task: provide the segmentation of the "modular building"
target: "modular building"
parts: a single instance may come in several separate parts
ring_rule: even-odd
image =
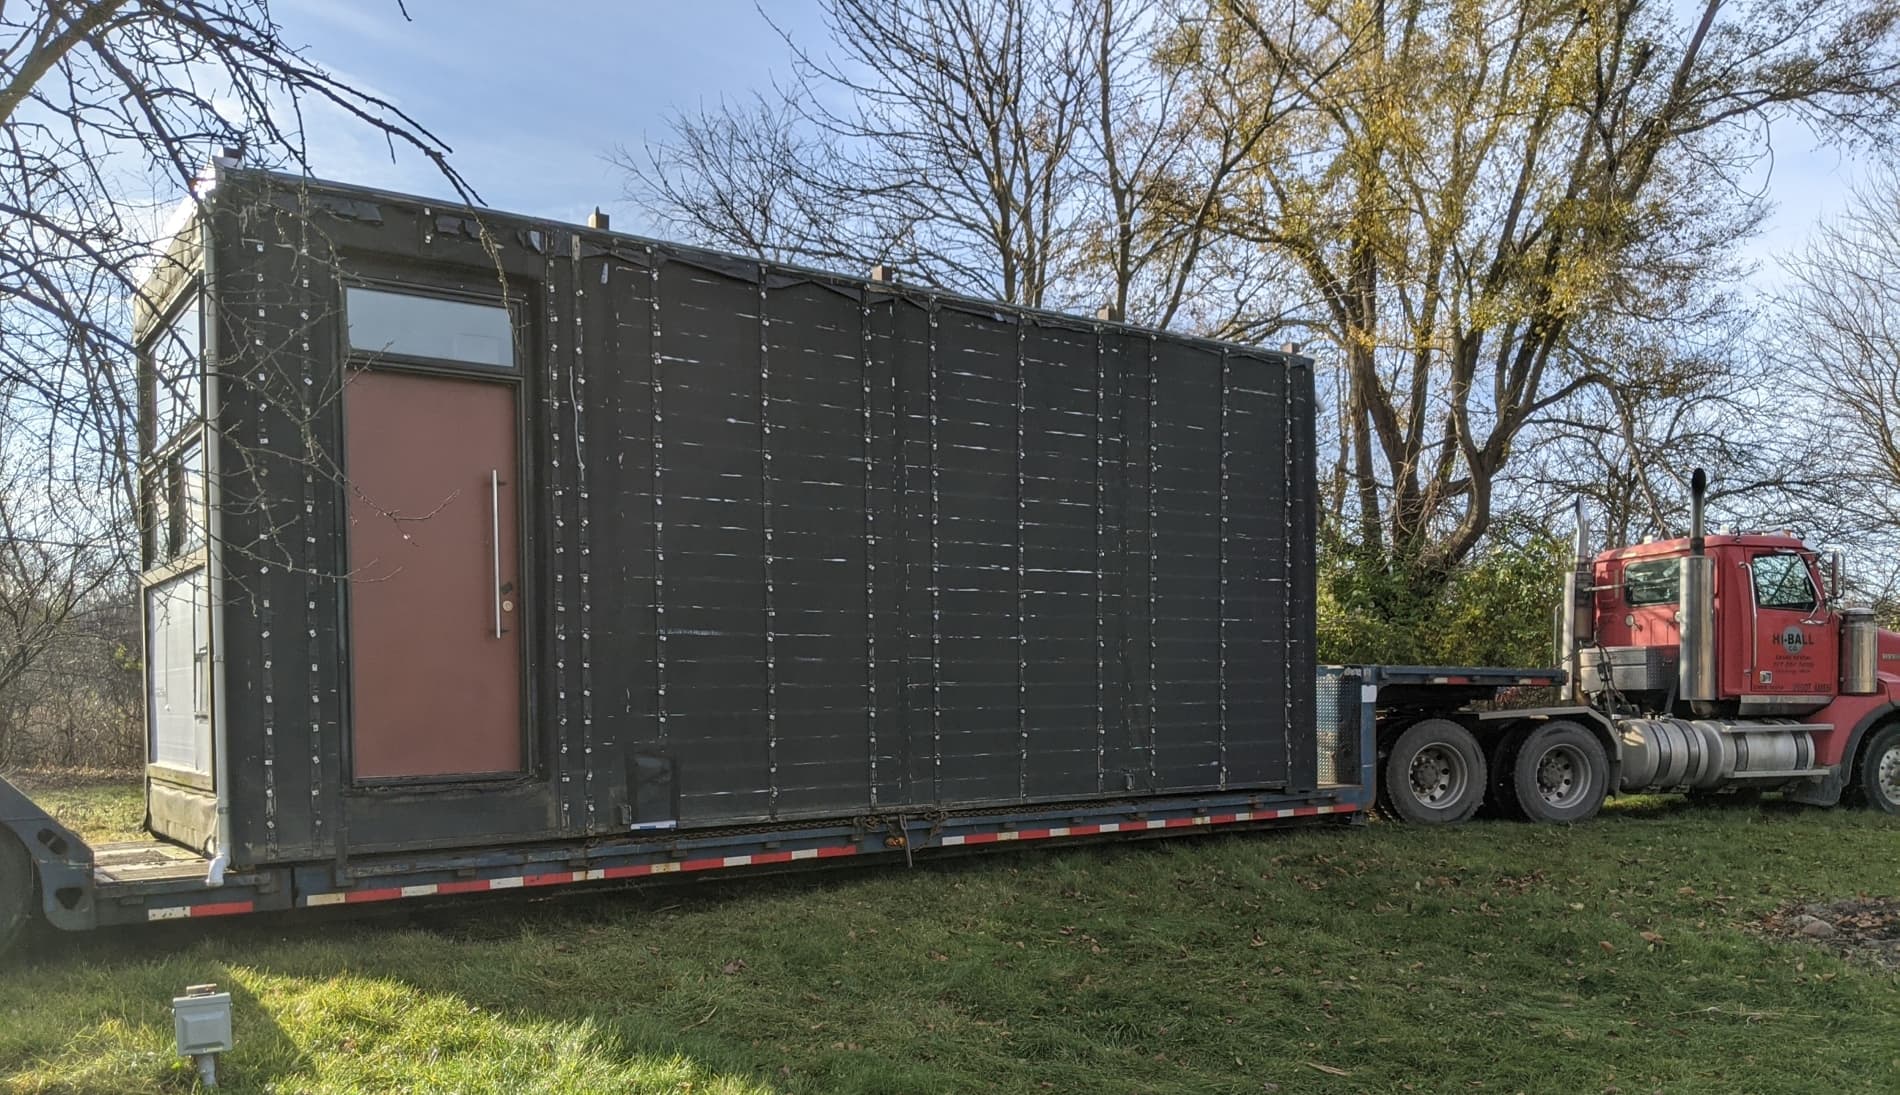
[[[1229,792],[1311,795],[1327,780],[1315,732],[1313,372],[1300,357],[966,299],[920,286],[818,273],[615,234],[253,171],[225,169],[174,253],[147,324],[145,610],[151,695],[150,803],[154,833],[237,868],[390,852],[826,819],[886,819],[1121,798]]]

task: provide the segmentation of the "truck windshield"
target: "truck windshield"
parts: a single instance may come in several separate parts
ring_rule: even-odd
[[[1678,602],[1679,560],[1665,559],[1628,564],[1624,571],[1626,602],[1633,607]]]

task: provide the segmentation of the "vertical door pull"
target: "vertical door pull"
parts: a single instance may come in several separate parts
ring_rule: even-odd
[[[494,636],[498,639],[503,636],[502,619],[502,580],[500,564],[499,527],[499,471],[491,468],[491,527]]]

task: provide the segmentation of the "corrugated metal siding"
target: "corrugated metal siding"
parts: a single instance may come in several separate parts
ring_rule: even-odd
[[[1304,360],[801,272],[485,213],[513,292],[525,296],[532,352],[526,389],[530,544],[535,777],[518,787],[463,793],[363,794],[339,781],[347,720],[336,516],[340,488],[296,444],[335,449],[337,266],[408,270],[419,281],[483,289],[497,273],[470,220],[395,198],[319,187],[299,193],[257,176],[271,203],[225,195],[222,261],[240,360],[227,367],[251,391],[232,408],[228,466],[268,449],[232,481],[249,501],[236,524],[282,563],[256,567],[232,613],[235,733],[244,736],[245,834],[258,857],[298,858],[340,838],[352,849],[609,831],[653,812],[652,794],[676,796],[679,823],[697,825],[1223,788],[1312,787],[1320,772],[1312,738],[1312,375]]]

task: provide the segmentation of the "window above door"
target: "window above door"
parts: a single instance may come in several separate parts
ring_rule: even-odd
[[[346,289],[345,314],[350,349],[354,355],[374,361],[385,358],[415,360],[511,371],[517,367],[513,317],[508,306],[500,301],[484,301],[357,285]]]

